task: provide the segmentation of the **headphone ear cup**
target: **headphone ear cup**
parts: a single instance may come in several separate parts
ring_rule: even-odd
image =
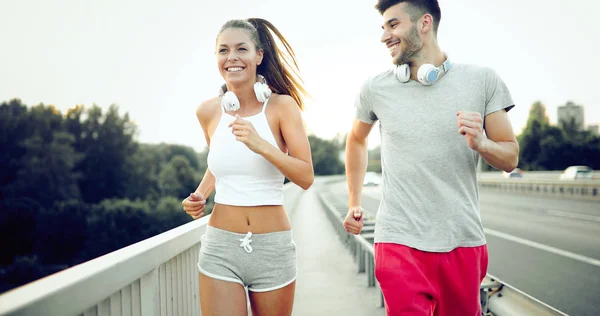
[[[226,111],[235,111],[239,110],[240,106],[240,103],[237,97],[233,92],[229,91],[226,91],[221,97],[221,104]]]
[[[254,89],[256,97],[259,102],[264,102],[271,96],[272,92],[267,84],[260,82],[256,82],[254,85]]]
[[[438,68],[437,68],[431,64],[424,64],[419,68],[418,72],[417,77],[420,82],[425,85],[431,85],[435,83],[439,78],[439,72]]]
[[[394,68],[394,72],[399,81],[403,83],[406,83],[410,81],[410,68],[407,64],[404,64],[397,66]]]

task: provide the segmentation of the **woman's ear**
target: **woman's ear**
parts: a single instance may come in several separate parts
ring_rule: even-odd
[[[258,59],[257,62],[257,66],[259,66],[262,62],[264,55],[264,51],[261,49],[260,48],[257,52]]]

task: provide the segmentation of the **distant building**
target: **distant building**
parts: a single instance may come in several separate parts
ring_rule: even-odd
[[[588,130],[592,133],[596,135],[599,135],[600,129],[598,124],[592,124],[588,125]]]
[[[560,126],[564,126],[564,124],[574,121],[577,130],[584,130],[584,110],[583,106],[579,105],[569,101],[566,105],[558,107],[558,112],[557,110],[558,117],[558,121]]]

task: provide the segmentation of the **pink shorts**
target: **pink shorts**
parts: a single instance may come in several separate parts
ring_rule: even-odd
[[[384,296],[387,316],[410,316],[414,315],[454,316],[480,316],[482,312],[480,302],[480,285],[487,272],[488,260],[487,245],[475,247],[461,247],[445,253],[428,252],[422,251],[403,245],[391,243],[376,243],[374,247],[375,255],[375,274]]]

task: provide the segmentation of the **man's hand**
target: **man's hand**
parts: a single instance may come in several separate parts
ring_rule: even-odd
[[[195,219],[201,218],[204,214],[204,210],[206,202],[202,194],[194,192],[188,197],[182,201],[183,208],[188,215]]]
[[[473,150],[478,152],[482,150],[486,138],[483,133],[483,120],[481,114],[477,112],[459,111],[457,114],[457,118],[458,130],[460,134],[465,136],[468,146]]]
[[[360,206],[353,206],[355,207],[350,207],[347,215],[344,221],[344,227],[347,232],[357,235],[361,232],[364,224],[363,220],[363,216],[364,212]]]

